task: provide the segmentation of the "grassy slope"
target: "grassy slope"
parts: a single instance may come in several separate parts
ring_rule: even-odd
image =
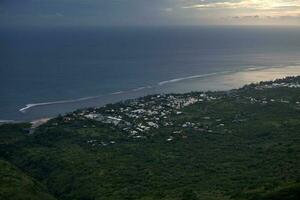
[[[286,104],[277,102],[265,104],[257,103],[251,104],[244,98],[249,96],[259,98],[277,99],[284,98],[294,102],[300,99],[300,89],[283,88],[260,91],[249,89],[238,90],[235,95],[215,94],[225,96],[222,100],[196,104],[186,108],[182,116],[172,116],[177,125],[187,121],[200,123],[211,128],[214,132],[210,133],[187,129],[180,135],[174,135],[173,131],[180,127],[164,128],[152,131],[153,136],[146,139],[129,139],[122,133],[98,122],[88,121],[78,121],[70,123],[64,123],[58,118],[43,126],[32,135],[26,136],[23,129],[26,125],[6,125],[0,127],[1,144],[0,148],[2,157],[20,168],[29,176],[33,177],[47,186],[49,191],[58,199],[64,200],[121,199],[208,199],[264,199],[269,200],[284,199],[288,200],[297,199],[295,195],[299,192],[300,170],[300,108],[294,103]],[[117,144],[106,146],[92,146],[86,142],[92,139],[99,141],[107,141],[114,140]],[[225,126],[220,128],[216,119],[221,119]],[[171,134],[175,139],[171,142],[165,142]],[[235,118],[244,119],[243,122],[233,123]],[[207,116],[211,116],[210,121],[203,118]],[[52,126],[57,122],[59,126]]]
[[[44,200],[55,200],[55,198],[47,192],[46,187],[39,183],[39,182],[28,176],[15,167],[9,163],[3,160],[0,160],[0,199],[11,200],[39,200],[43,199]]]

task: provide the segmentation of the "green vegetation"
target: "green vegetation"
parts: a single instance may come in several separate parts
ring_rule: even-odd
[[[47,200],[55,200],[55,198],[51,195],[50,195],[46,189],[46,187],[41,184],[37,181],[23,173],[12,165],[6,161],[0,160],[0,199],[11,200],[42,200],[40,199]]]
[[[33,131],[27,131],[31,124],[7,124],[0,126],[0,199],[47,199],[68,200],[133,200],[137,199],[142,200],[230,200],[294,200],[299,199],[300,185],[300,96],[299,77],[246,86],[240,89],[227,92],[192,93],[180,95],[149,96],[135,100],[111,105],[98,109],[79,110],[73,113],[53,119]],[[158,114],[144,117],[149,110],[160,108]],[[146,111],[136,116],[130,115],[140,106]],[[150,129],[138,129],[149,124]],[[186,105],[177,107],[178,101]],[[171,98],[174,104],[168,105]],[[118,122],[117,116],[123,122]],[[161,112],[168,113],[161,116]]]

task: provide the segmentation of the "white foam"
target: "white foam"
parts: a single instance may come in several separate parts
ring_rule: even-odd
[[[18,110],[23,113],[24,113],[31,108],[39,106],[52,105],[56,104],[73,103],[82,101],[92,99],[97,98],[103,95],[100,95],[96,96],[92,96],[75,99],[69,100],[56,101],[50,102],[37,103],[31,104],[26,104],[26,106]]]
[[[141,87],[131,90],[134,91],[140,91],[145,89],[149,89],[153,87],[151,86],[144,86],[146,87]]]
[[[177,78],[176,79],[172,79],[160,82],[157,84],[160,86],[167,84],[169,84],[183,81],[193,79],[209,77],[214,76],[222,75],[227,74],[241,72],[246,71],[258,71],[270,68],[280,68],[283,66],[274,66],[270,67],[266,66],[247,66],[249,67],[238,70],[230,70],[218,72],[203,74],[189,76]]]
[[[187,80],[201,78],[213,76],[224,74],[232,73],[235,71],[221,71],[223,72],[219,72],[204,74],[194,75],[192,76],[182,77],[174,79],[163,81],[158,83],[159,87],[160,86],[167,84],[179,82]]]
[[[119,92],[114,92],[110,94],[112,95],[116,95],[125,93],[125,91],[117,91]]]
[[[271,67],[263,66],[258,67],[256,66],[249,66],[249,67],[243,70],[240,71],[247,71],[245,72],[250,71],[256,71],[263,70]]]

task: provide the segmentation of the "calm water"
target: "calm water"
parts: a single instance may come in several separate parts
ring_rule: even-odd
[[[197,76],[193,79],[203,79],[205,74],[214,75],[236,71],[241,71],[248,68],[273,67],[296,65],[300,63],[300,28],[249,27],[174,27],[172,28],[121,28],[75,29],[27,30],[23,29],[15,30],[0,30],[0,119],[26,120],[54,115],[82,107],[100,105],[122,99],[158,92],[178,91],[179,92],[192,90],[190,86],[183,88],[178,84],[190,80],[183,77]],[[39,105],[28,108],[24,114],[18,110],[24,108],[28,104],[35,104]],[[78,100],[79,98],[92,97],[96,98]],[[126,93],[111,94],[122,91]],[[193,91],[198,87],[192,87]],[[58,102],[53,104],[47,102]]]

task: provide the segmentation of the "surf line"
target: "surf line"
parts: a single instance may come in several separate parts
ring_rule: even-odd
[[[246,71],[244,72],[253,71],[260,71],[265,69],[274,68],[275,68],[274,66],[270,67],[266,66],[256,66],[252,65],[250,66],[242,69],[234,70],[229,70],[217,72],[210,73],[204,74],[195,75],[183,77],[172,79],[164,81],[159,82],[157,85],[162,86],[166,84],[169,84],[183,81],[188,80],[194,79],[203,78],[209,77],[222,75],[231,74],[239,72],[241,72]],[[280,68],[280,66],[277,67]]]
[[[144,89],[153,88],[150,86],[144,86],[146,87],[141,87],[136,89],[125,91],[119,91],[104,95],[102,95],[92,96],[75,99],[67,100],[56,101],[50,102],[37,103],[27,104],[23,108],[19,109],[20,112],[25,113],[30,109],[34,107],[50,105],[61,104],[70,103],[74,103],[82,101],[94,99],[105,96],[114,95],[120,95],[134,91],[139,91]]]
[[[184,77],[173,79],[168,80],[160,82],[157,84],[160,86],[167,84],[179,82],[192,79],[203,78],[207,77],[220,75],[225,74],[233,73],[235,71],[224,71],[220,72],[216,72],[214,73],[202,74],[196,75]]]
[[[26,106],[18,110],[23,113],[24,113],[31,108],[39,106],[52,105],[56,104],[73,103],[82,101],[96,98],[103,96],[104,95],[97,95],[99,96],[94,96],[79,98],[80,99],[66,100],[58,101],[48,102],[38,103],[30,104],[26,104]]]

